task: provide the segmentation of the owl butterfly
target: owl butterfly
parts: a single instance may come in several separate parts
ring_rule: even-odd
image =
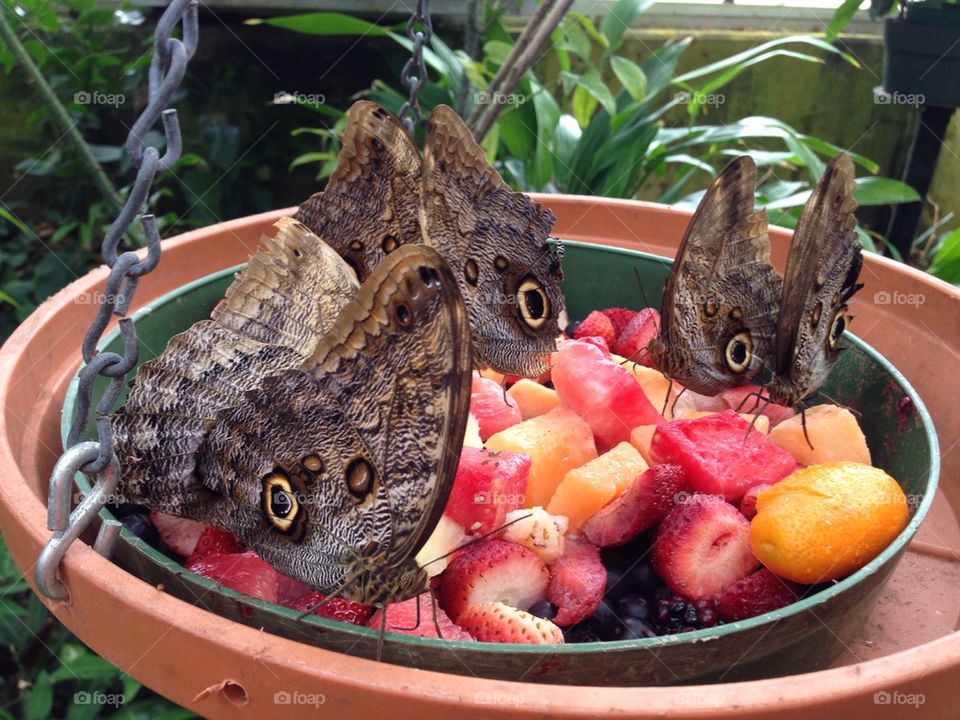
[[[524,194],[513,192],[487,161],[484,152],[455,112],[447,106],[436,106],[429,119],[422,162],[414,142],[398,120],[375,102],[359,101],[350,108],[337,166],[324,192],[313,195],[300,208],[295,217],[329,242],[364,279],[406,239],[416,238],[437,250],[452,267],[468,308],[476,363],[506,374],[535,377],[547,370],[547,355],[554,349],[564,300],[560,287],[562,249],[546,242],[555,217]]]
[[[471,349],[466,309],[451,270],[434,249],[412,244],[393,252],[358,288],[354,275],[337,255],[297,223],[288,227],[298,232],[268,243],[235,282],[216,315],[173,338],[164,353],[141,368],[127,402],[114,419],[116,453],[122,467],[121,490],[131,501],[228,529],[279,570],[325,593],[373,604],[408,599],[426,588],[426,575],[414,559],[438,521],[454,478],[467,419],[470,389]],[[354,296],[308,343],[295,340],[298,325],[323,317],[313,306],[344,282]]]
[[[652,363],[672,380],[699,394],[714,395],[727,388],[747,383],[760,372],[773,351],[781,279],[769,262],[770,251],[765,210],[755,211],[756,166],[750,156],[742,156],[730,163],[707,190],[689,224],[664,287],[660,331],[649,347]]]

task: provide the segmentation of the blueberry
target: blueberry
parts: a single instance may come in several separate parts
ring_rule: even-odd
[[[550,620],[557,616],[558,608],[554,604],[546,600],[534,604],[528,610],[529,613],[534,616]]]
[[[601,632],[597,626],[589,621],[585,621],[564,630],[565,643],[574,643],[597,642],[606,639],[606,633]]]
[[[645,592],[651,592],[657,589],[662,584],[660,579],[653,570],[651,566],[647,564],[641,564],[634,568],[630,573],[630,580],[632,585],[639,590]]]
[[[619,601],[617,605],[621,618],[632,618],[646,621],[650,615],[650,609],[647,599],[637,594],[624,595]]]
[[[572,338],[579,327],[583,321],[572,321],[564,330],[567,336]]]
[[[653,596],[654,601],[657,602],[663,601],[673,597],[673,594],[668,587],[660,587],[655,590]]]
[[[618,631],[618,635],[617,639],[629,640],[630,639],[640,639],[657,636],[655,632],[648,624],[637,618],[626,618],[623,622]]]
[[[617,615],[611,607],[606,601],[602,601],[590,619],[592,623],[602,630],[607,630],[613,627],[619,623],[619,619]]]
[[[162,551],[166,548],[157,531],[147,514],[137,513],[122,518],[121,522],[129,531],[148,544]]]
[[[606,593],[615,596],[620,594],[625,589],[625,584],[623,581],[624,573],[617,569],[607,567]]]

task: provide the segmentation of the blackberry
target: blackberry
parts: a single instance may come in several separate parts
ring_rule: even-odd
[[[649,624],[637,618],[626,618],[617,629],[614,639],[622,640],[641,639],[657,636],[657,634]]]
[[[527,610],[530,614],[543,619],[551,620],[556,617],[558,610],[557,606],[546,600],[536,603]]]
[[[666,595],[661,593],[656,605],[653,621],[655,628],[659,634],[669,634],[692,631],[703,628],[715,626],[718,622],[715,601],[711,600],[690,601],[674,594]]]
[[[168,547],[160,537],[148,514],[140,513],[134,513],[122,518],[121,521],[124,527],[139,538],[152,547],[163,553],[168,554],[171,552]]]

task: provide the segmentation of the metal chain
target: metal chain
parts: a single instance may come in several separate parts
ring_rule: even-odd
[[[432,35],[432,26],[429,5],[429,0],[418,0],[417,5],[406,26],[406,33],[412,44],[412,56],[406,63],[401,73],[401,81],[409,90],[408,100],[404,102],[397,115],[411,135],[422,120],[418,94],[427,79],[427,71],[423,57],[423,47],[430,42]],[[418,29],[418,23],[423,29]]]
[[[124,146],[138,172],[126,202],[106,234],[101,246],[102,259],[110,268],[97,314],[82,343],[83,367],[79,374],[76,409],[66,444],[66,451],[51,476],[48,529],[56,531],[38,561],[36,575],[38,587],[48,596],[63,599],[67,590],[55,577],[56,570],[70,543],[97,514],[88,503],[69,514],[70,493],[58,489],[65,484],[71,486],[78,471],[98,476],[98,486],[103,488],[105,471],[116,484],[117,465],[113,452],[113,431],[109,416],[138,357],[138,342],[133,322],[126,315],[136,290],[138,278],[152,271],[160,261],[161,246],[154,216],[148,213],[140,217],[148,255],[142,261],[134,250],[118,253],[119,244],[139,213],[144,212],[155,174],[171,168],[181,156],[182,139],[176,111],[165,107],[181,83],[198,43],[198,0],[171,0],[158,22],[154,34],[154,52],[148,72],[148,102],[131,129]],[[111,382],[96,406],[97,441],[83,443],[83,452],[69,451],[79,443],[89,425],[95,380],[99,376],[109,378]],[[113,315],[118,316],[124,354],[97,351],[97,346]],[[166,148],[162,158],[157,148],[146,143],[146,136],[158,120],[162,121]],[[104,525],[96,547],[102,551],[110,545],[105,538],[116,533],[116,528]],[[172,37],[172,32],[180,24],[183,38]]]

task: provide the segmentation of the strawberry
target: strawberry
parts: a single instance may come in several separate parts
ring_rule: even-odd
[[[397,603],[389,603],[386,608],[386,631],[425,637],[438,637],[437,627],[438,625],[442,639],[474,641],[474,637],[456,625],[436,602],[431,601],[429,592],[424,592],[416,597]],[[384,610],[378,610],[368,621],[366,626],[379,630],[381,626]]]
[[[613,326],[615,337],[619,337],[625,328],[637,315],[638,311],[632,310],[625,308],[609,308],[601,311],[611,322]]]
[[[578,339],[579,342],[594,346],[600,350],[606,358],[610,359],[611,353],[608,344],[604,338],[597,336],[588,336]]]
[[[475,543],[467,546],[458,552],[440,577],[438,597],[441,606],[454,621],[459,623],[459,616],[470,606],[489,602],[502,601],[517,607],[528,607],[546,598],[549,574],[545,565],[535,553],[520,545],[502,540],[495,539]]]
[[[755,569],[759,564],[751,551],[749,540],[750,524],[738,510],[718,496],[692,494],[672,508],[660,524],[652,550],[652,565],[673,592],[684,597],[696,600],[713,598]]]
[[[289,607],[291,603],[307,593],[312,592],[312,588],[304,583],[283,574],[278,573],[277,596],[277,600],[278,604]]]
[[[195,548],[188,558],[185,564],[188,565],[210,554],[230,554],[239,553],[244,550],[243,544],[232,533],[213,526],[205,526],[197,541]]]
[[[765,567],[737,581],[727,589],[717,598],[717,612],[724,621],[731,622],[742,620],[779,609],[797,600],[801,589],[799,585],[778,577]]]
[[[740,512],[750,521],[757,513],[757,497],[759,493],[771,488],[773,486],[769,484],[762,484],[751,487],[744,495],[740,502]]]
[[[229,554],[215,553],[207,555],[190,564],[188,568],[199,575],[219,583],[236,591],[271,602],[277,602],[277,587],[279,575],[275,569],[256,555],[253,551],[249,550],[242,553]]]
[[[325,602],[327,596],[315,590],[311,590],[292,601],[283,604],[287,607],[300,612],[309,612],[314,615],[357,625],[365,625],[372,615],[374,608],[350,599],[335,597]]]
[[[685,475],[678,465],[664,464],[654,466],[643,472],[629,488],[586,521],[582,528],[583,534],[592,542],[601,547],[622,545],[643,531],[653,526],[663,518],[674,504],[676,495],[686,486]]]
[[[478,420],[481,440],[485,442],[490,436],[521,421],[521,416],[519,408],[516,404],[506,393],[503,387],[494,381],[474,373],[472,381],[470,411]]]
[[[608,347],[612,346],[616,339],[616,333],[613,325],[610,319],[603,312],[597,311],[593,311],[583,320],[574,332],[574,339],[581,339],[594,336],[602,338]]]
[[[660,317],[658,311],[652,308],[644,308],[625,326],[611,346],[613,353],[634,361],[640,364],[652,367],[652,361],[646,350],[650,343],[659,333]]]
[[[472,606],[465,611],[460,622],[461,627],[481,642],[495,642],[525,644],[563,644],[564,640],[562,632],[559,627],[549,620],[540,618],[501,602],[491,602]]]
[[[162,540],[175,552],[185,557],[189,557],[194,551],[200,537],[207,525],[203,523],[159,512],[150,512],[150,517]]]
[[[606,588],[607,572],[600,559],[598,546],[578,537],[572,536],[567,538],[564,555],[554,561],[550,568],[550,580],[547,591],[547,598],[559,609],[553,620],[558,626],[567,626],[575,624],[593,615],[602,600]]]

